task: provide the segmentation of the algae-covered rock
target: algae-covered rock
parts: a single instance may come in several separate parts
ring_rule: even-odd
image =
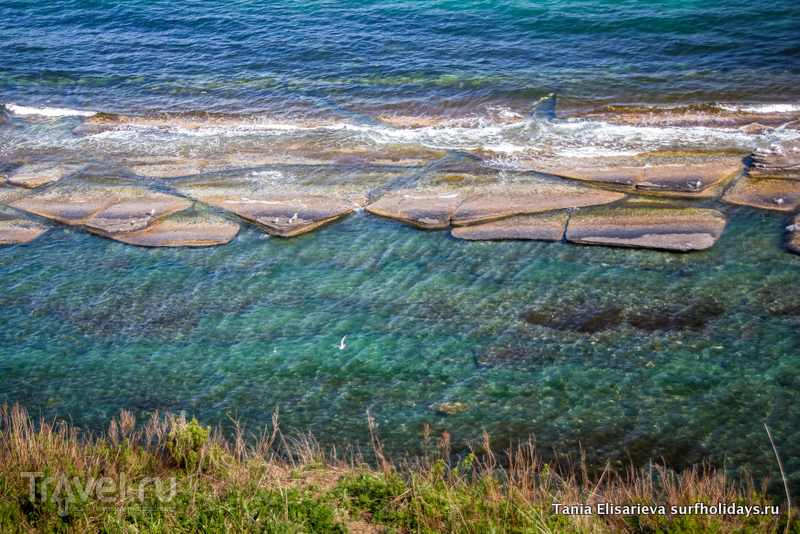
[[[800,204],[800,181],[796,181],[780,179],[759,179],[747,178],[738,182],[726,192],[722,199],[725,202],[734,204],[743,205],[764,209],[791,212]]]
[[[713,246],[724,230],[727,221],[723,215],[715,210],[697,209],[691,208],[685,209],[616,208],[579,211],[572,215],[567,226],[566,239],[576,243],[683,251],[701,250]]]
[[[161,193],[146,193],[125,199],[105,209],[87,221],[85,227],[90,231],[109,236],[120,233],[138,231],[143,229],[163,218],[173,213],[186,209],[192,205],[192,201],[178,197]]]
[[[136,232],[115,234],[111,236],[113,239],[130,244],[149,247],[165,247],[208,246],[229,243],[241,228],[237,223],[213,216],[192,216],[167,218],[157,222],[148,228]]]
[[[30,242],[49,230],[48,227],[35,222],[17,218],[11,218],[7,219],[0,219],[0,245],[5,245],[25,243]]]
[[[366,207],[366,211],[373,214],[401,221],[423,229],[440,229],[447,228],[450,223],[450,217],[460,203],[464,200],[465,196],[458,193],[442,193],[438,195],[411,192],[404,194],[392,194],[386,195]]]
[[[66,165],[38,164],[27,164],[21,166],[11,173],[8,179],[9,183],[14,185],[31,189],[37,188],[51,183],[60,179],[69,174],[76,172],[79,168],[74,166]]]
[[[429,406],[429,409],[439,413],[450,415],[455,415],[460,414],[465,412],[469,409],[468,405],[460,402],[444,402],[440,403],[436,403]]]
[[[469,240],[490,240],[521,239],[555,241],[563,239],[569,215],[565,213],[543,214],[524,216],[517,216],[472,226],[457,227],[452,230],[453,237]]]

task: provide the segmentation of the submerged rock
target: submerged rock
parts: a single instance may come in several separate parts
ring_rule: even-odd
[[[190,160],[179,163],[168,163],[137,165],[131,168],[132,172],[137,175],[150,178],[169,178],[182,177],[218,171],[234,169],[236,165],[224,163],[211,163],[204,160]]]
[[[788,234],[785,242],[785,246],[790,250],[797,253],[800,253],[800,214],[793,219],[792,224],[787,227]]]
[[[451,216],[455,210],[465,197],[458,193],[443,193],[439,195],[409,194],[395,194],[385,195],[365,208],[368,213],[398,220],[425,229],[443,229],[449,226]]]
[[[555,241],[563,239],[569,215],[565,213],[552,214],[548,213],[528,216],[517,216],[477,225],[453,228],[452,233],[453,237],[469,240],[488,240],[521,239]]]
[[[49,230],[48,227],[35,222],[16,218],[9,219],[0,219],[0,245],[5,245],[25,243],[30,242]]]
[[[164,219],[143,230],[127,233],[114,234],[110,237],[116,240],[130,244],[151,247],[165,247],[208,246],[229,243],[241,228],[237,223],[217,217],[201,216],[193,216],[191,217],[178,217]]]
[[[170,195],[159,193],[148,193],[128,198],[103,210],[86,222],[85,227],[90,231],[109,236],[120,233],[138,231],[143,229],[163,218],[182,210],[186,209],[192,205],[192,201]]]
[[[800,181],[796,181],[780,179],[758,179],[746,178],[737,183],[725,193],[722,199],[724,202],[764,209],[791,212],[800,204]]]
[[[501,192],[480,194],[461,203],[451,217],[451,225],[462,226],[500,219],[511,216],[532,214],[569,208],[606,204],[625,198],[625,194],[617,192],[596,189],[568,184],[538,184],[518,192],[503,193]]]
[[[469,409],[468,405],[460,402],[455,402],[451,403],[447,402],[440,403],[436,403],[429,406],[428,408],[436,412],[445,414],[450,415],[455,415],[460,414],[465,412]]]
[[[552,329],[566,331],[575,331],[585,333],[594,333],[606,330],[620,323],[622,309],[617,306],[600,310],[583,311],[563,314],[553,314],[546,311],[538,310],[531,311],[524,317],[528,323],[545,326]]]
[[[688,330],[698,330],[704,327],[708,321],[723,314],[725,310],[722,305],[714,301],[695,303],[687,307],[679,309],[658,309],[651,311],[638,313],[629,318],[629,323],[635,328],[652,331],[657,330],[669,331]]]
[[[269,197],[253,198],[243,197],[237,198],[228,196],[199,194],[197,198],[211,205],[230,211],[263,228],[271,235],[290,237],[310,231],[320,226],[338,219],[363,206],[363,198],[343,198],[312,196],[302,196],[298,198],[281,198]]]
[[[722,214],[714,210],[688,209],[612,208],[580,211],[571,216],[566,233],[566,239],[576,243],[683,251],[700,250],[712,247],[723,231],[727,221]]]
[[[9,183],[14,185],[31,189],[43,186],[58,180],[69,174],[75,172],[80,169],[74,166],[43,164],[26,164],[16,169],[8,178]]]
[[[753,162],[748,172],[748,176],[752,178],[775,178],[800,181],[800,139],[777,144],[770,147],[758,149],[752,154]]]

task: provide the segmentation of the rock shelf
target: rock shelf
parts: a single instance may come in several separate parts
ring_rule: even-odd
[[[17,218],[10,219],[0,219],[0,245],[5,245],[18,244],[30,242],[49,230],[48,227],[35,222]]]
[[[80,169],[74,166],[39,164],[26,164],[16,169],[8,178],[8,182],[14,185],[30,189],[38,188],[56,181],[71,173],[75,172]]]
[[[714,210],[692,209],[610,208],[580,211],[571,215],[566,232],[567,241],[584,244],[595,244],[680,251],[702,250],[713,246],[724,230],[727,220],[722,214]]]
[[[191,217],[180,217],[164,219],[143,230],[127,233],[116,234],[112,236],[115,240],[134,245],[150,247],[190,247],[221,245],[230,242],[240,229],[239,224],[218,217],[198,216]]]
[[[359,198],[333,198],[317,196],[302,196],[298,198],[285,198],[265,196],[255,198],[200,194],[196,198],[213,206],[232,212],[264,229],[271,235],[289,237],[308,232],[318,227],[336,220],[363,206],[365,202]]]
[[[398,220],[423,229],[443,229],[450,226],[450,217],[459,205],[465,199],[464,195],[457,193],[443,193],[439,195],[410,194],[390,194],[382,197],[365,208],[368,213]]]
[[[44,193],[14,201],[8,206],[70,225],[83,225],[90,219],[113,204],[120,201],[121,197],[113,191],[99,188],[83,188],[79,189],[49,190]]]
[[[760,180],[746,178],[737,183],[725,193],[722,199],[724,202],[764,209],[791,212],[800,204],[800,181],[766,179]]]
[[[558,241],[563,239],[569,215],[563,213],[550,213],[528,216],[517,216],[477,225],[453,228],[452,233],[453,237],[468,240],[495,240],[516,239],[535,240]]]
[[[768,148],[757,149],[752,156],[753,162],[748,172],[748,176],[752,178],[776,178],[780,179],[800,181],[800,140],[795,140],[778,144]]]
[[[128,198],[105,209],[84,223],[87,230],[103,235],[110,236],[117,234],[142,230],[161,219],[179,211],[186,209],[192,205],[192,201],[178,197],[160,193],[149,193]]]

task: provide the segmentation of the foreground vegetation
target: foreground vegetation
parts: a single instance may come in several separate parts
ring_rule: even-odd
[[[222,433],[181,417],[152,415],[148,422],[138,427],[133,416],[124,410],[103,436],[82,435],[78,428],[65,423],[34,422],[23,408],[3,406],[0,412],[0,532],[168,532],[383,533],[461,532],[465,533],[590,532],[674,533],[681,532],[799,532],[796,508],[789,517],[785,505],[777,515],[670,515],[671,506],[691,506],[698,502],[762,506],[772,504],[749,478],[735,482],[710,469],[698,468],[677,474],[659,466],[617,474],[608,470],[592,482],[580,462],[572,469],[554,467],[542,462],[530,441],[504,453],[504,467],[500,467],[485,433],[479,451],[451,461],[448,434],[434,440],[425,434],[426,456],[397,464],[387,461],[378,438],[372,433],[373,464],[367,464],[355,451],[324,451],[309,434],[286,440],[279,430],[276,412],[271,430],[246,439],[242,428],[228,441]],[[667,514],[576,515],[558,514],[552,503],[593,506],[599,504],[665,506]]]

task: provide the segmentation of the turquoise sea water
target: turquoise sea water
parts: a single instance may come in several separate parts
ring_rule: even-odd
[[[284,429],[310,430],[325,443],[367,442],[366,409],[379,423],[378,433],[393,456],[419,452],[424,425],[450,433],[459,453],[486,428],[498,450],[533,433],[544,449],[577,455],[581,446],[598,466],[609,460],[616,466],[662,459],[677,469],[699,461],[778,477],[763,423],[769,423],[795,487],[800,479],[800,258],[780,248],[787,217],[715,204],[731,218],[722,239],[709,251],[686,254],[517,241],[474,243],[452,239],[447,232],[423,232],[359,212],[335,225],[292,239],[269,238],[249,227],[226,247],[144,250],[60,226],[30,245],[0,248],[0,397],[48,417],[71,418],[81,427],[101,430],[123,407],[141,416],[154,410],[184,412],[210,424],[230,425],[229,415],[261,429],[279,404]],[[5,110],[0,118],[0,163],[65,161],[89,165],[96,176],[134,178],[120,167],[130,157],[222,158],[231,155],[291,154],[295,147],[324,158],[340,149],[419,154],[434,161],[437,150],[481,152],[487,167],[507,169],[516,157],[619,156],[656,150],[749,149],[798,136],[792,129],[755,134],[734,129],[641,127],[527,117],[532,103],[555,92],[562,107],[589,108],[605,104],[799,105],[800,94],[800,9],[796,2],[622,2],[323,2],[283,3],[70,2],[0,3],[0,102],[19,106],[60,107],[127,114],[212,112],[231,118],[266,117],[284,122],[257,131],[230,127],[200,131],[117,130],[83,138],[69,133],[81,120],[71,115],[36,121]],[[407,130],[374,123],[380,113],[456,117],[470,126]],[[261,169],[263,181],[301,181],[317,170]],[[468,411],[448,417],[428,407],[439,402],[464,402]],[[507,112],[525,119],[502,126],[482,122]],[[334,125],[309,129],[286,127],[299,118]],[[359,169],[359,160],[342,165],[341,176]],[[346,333],[346,350],[335,348]]]

